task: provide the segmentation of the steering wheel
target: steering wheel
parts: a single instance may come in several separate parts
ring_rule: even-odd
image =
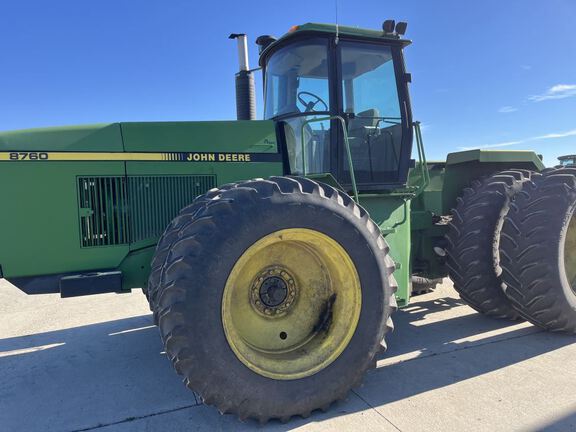
[[[304,91],[300,91],[297,95],[298,102],[299,102],[304,106],[305,112],[310,112],[314,111],[315,106],[321,103],[325,109],[321,111],[329,111],[327,103],[320,97],[310,92]],[[308,96],[314,99],[307,103],[302,96]]]

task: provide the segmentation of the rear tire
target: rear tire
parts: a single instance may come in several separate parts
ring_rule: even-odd
[[[517,310],[529,321],[535,325],[547,330],[570,333],[576,333],[576,168],[560,168],[547,172],[535,182],[527,182],[513,203],[504,224],[500,246],[501,265],[503,269],[504,292]]]
[[[447,250],[448,254],[447,265],[449,269],[449,275],[462,299],[475,310],[488,316],[505,319],[516,320],[521,318],[501,289],[501,281],[498,270],[498,244],[504,216],[508,211],[512,197],[521,189],[522,185],[531,175],[530,171],[511,170],[498,173],[484,179],[473,181],[471,187],[464,190],[463,196],[458,199],[457,207],[452,211],[453,216],[447,236],[448,244]]]
[[[186,222],[176,221],[174,225],[178,240],[171,245],[161,272],[156,308],[159,316],[159,327],[166,351],[177,372],[183,376],[188,387],[200,394],[206,404],[216,406],[221,413],[233,413],[242,418],[253,418],[263,422],[275,417],[286,422],[293,415],[308,416],[314,409],[327,409],[333,401],[344,398],[352,387],[359,385],[366,371],[375,365],[375,356],[380,350],[385,333],[392,328],[391,314],[396,308],[395,295],[396,285],[392,276],[394,266],[378,227],[351,198],[331,187],[302,178],[273,177],[267,180],[248,181],[216,194]],[[268,329],[299,311],[310,311],[319,318],[311,320],[310,334],[280,349],[259,350],[259,344],[268,342]],[[342,313],[348,294],[330,281],[338,280],[336,274],[299,284],[310,270],[344,268],[343,256],[348,257],[356,271],[361,302],[356,322],[352,314]],[[285,315],[272,307],[273,316],[267,317],[252,292],[261,293],[264,285],[253,291],[254,286],[267,281],[269,271],[275,272],[273,278],[285,278],[284,289],[295,280],[297,285],[296,298]],[[314,233],[336,248],[324,254],[315,255],[315,242],[301,240],[301,255],[313,254],[298,268],[287,265],[277,271],[285,256],[298,257],[299,253],[290,252],[291,233],[301,231]],[[313,362],[325,346],[342,348],[318,366]],[[288,327],[269,343],[281,344],[297,334],[297,329]],[[269,253],[250,253],[272,236],[275,245],[285,249],[271,249]],[[327,286],[329,295],[316,307],[301,293],[308,292],[320,298]],[[338,339],[334,329],[344,329],[350,340]],[[230,319],[230,310],[237,306],[241,321]],[[293,376],[283,370],[284,365],[297,368]],[[255,334],[250,332],[254,318],[259,323]],[[246,284],[250,294],[234,296],[235,291],[241,293]],[[345,276],[345,287],[353,276]],[[251,271],[262,266],[263,271]]]

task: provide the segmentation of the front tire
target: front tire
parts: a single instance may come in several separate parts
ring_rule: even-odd
[[[216,406],[222,413],[233,413],[242,418],[254,418],[262,422],[275,418],[286,420],[295,415],[307,416],[317,408],[326,409],[333,401],[344,398],[350,389],[359,384],[366,371],[375,365],[375,358],[385,334],[392,325],[390,315],[396,307],[394,294],[393,263],[388,254],[388,248],[377,227],[365,211],[345,195],[330,187],[302,178],[273,177],[269,179],[244,182],[216,195],[186,223],[178,226],[177,241],[172,244],[161,273],[157,306],[160,331],[169,357],[190,388],[200,394],[206,403]]]
[[[216,188],[210,190],[204,194],[195,198],[192,203],[180,211],[178,215],[170,223],[158,241],[153,258],[151,262],[151,269],[147,284],[143,291],[148,301],[150,309],[153,313],[154,324],[158,325],[158,315],[156,311],[156,305],[158,300],[161,275],[163,267],[169,252],[172,246],[178,239],[178,233],[181,227],[189,222],[195,215],[200,210],[212,199],[220,194],[223,190],[227,190],[237,185],[233,183]]]

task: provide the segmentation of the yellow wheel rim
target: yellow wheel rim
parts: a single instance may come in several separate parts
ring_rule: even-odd
[[[282,380],[298,379],[315,374],[337,359],[349,343],[356,329],[361,311],[361,286],[356,268],[348,254],[336,241],[324,234],[314,230],[297,228],[277,231],[262,238],[247,249],[234,266],[227,280],[222,299],[222,321],[228,343],[240,361],[250,369],[266,377]]]
[[[568,226],[567,233],[564,246],[564,260],[566,275],[573,291],[576,293],[576,214],[574,214],[571,219]]]

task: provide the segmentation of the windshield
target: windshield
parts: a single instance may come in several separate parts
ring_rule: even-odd
[[[291,172],[297,175],[330,172],[330,157],[331,153],[330,138],[331,128],[330,121],[316,121],[326,117],[330,110],[329,83],[328,43],[325,39],[312,39],[304,42],[292,44],[275,52],[267,63],[265,78],[265,118],[270,119],[282,116]]]
[[[329,111],[329,89],[327,43],[324,39],[308,40],[304,43],[296,44],[280,49],[271,57],[266,67],[265,84],[265,118],[269,119],[283,115],[292,114],[323,112]]]

